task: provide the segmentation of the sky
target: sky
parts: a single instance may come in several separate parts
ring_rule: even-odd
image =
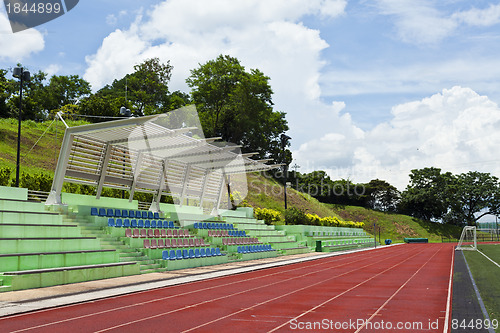
[[[65,15],[32,29],[12,34],[4,6],[0,8],[0,68],[8,69],[20,62],[33,72],[41,70],[51,75],[79,75],[90,82],[94,91],[133,71],[133,66],[151,57],[159,57],[163,62],[170,61],[174,68],[169,90],[190,92],[185,82],[191,70],[221,54],[237,57],[247,69],[257,68],[270,77],[275,110],[286,112],[294,162],[300,172],[324,170],[334,179],[344,178],[359,183],[378,178],[385,180],[402,190],[408,183],[410,170],[428,167],[436,167],[455,173],[474,171],[488,172],[500,177],[500,160],[497,156],[500,140],[500,1],[436,0],[210,0],[84,0]]]

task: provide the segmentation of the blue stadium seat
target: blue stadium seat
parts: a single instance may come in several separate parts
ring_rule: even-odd
[[[169,221],[169,228],[175,228],[174,222],[173,221]]]
[[[98,216],[106,216],[106,209],[104,208],[99,208]]]
[[[123,227],[127,227],[126,228],[130,227],[130,223],[129,219],[124,219],[123,222]],[[117,221],[119,220],[118,218]]]
[[[142,214],[141,211],[135,211],[135,217],[138,218],[142,218]]]
[[[194,254],[196,258],[200,258],[201,256],[200,249],[196,248],[194,252]]]
[[[206,257],[205,247],[204,249],[203,247],[200,251],[200,255],[202,258]]]
[[[121,210],[119,209],[115,209],[114,214],[115,217],[122,217],[121,214]]]
[[[152,211],[148,211],[147,214],[147,218],[150,219],[154,219],[154,216]]]
[[[217,247],[216,250],[216,254],[217,256],[221,256],[222,254],[220,250],[221,249]]]
[[[237,249],[237,253],[242,253],[242,251],[241,246],[238,246]]]
[[[135,216],[135,211],[133,210],[129,210],[128,215],[129,218],[134,218]]]
[[[121,216],[124,217],[128,217],[128,210],[124,209],[121,211]]]
[[[169,224],[168,221],[164,220],[166,221],[163,221],[163,228],[169,228]]]
[[[216,256],[217,254],[216,255],[216,250],[217,249],[213,248],[211,250],[211,256]]]
[[[165,260],[169,260],[169,252],[168,250],[164,250],[163,252],[162,250],[162,259]],[[175,256],[175,253],[174,254]]]
[[[156,228],[157,224],[156,225],[156,220],[152,220],[150,223],[150,227],[152,228]]]
[[[206,257],[211,257],[211,248],[207,248],[206,251]]]
[[[108,226],[110,227],[114,227],[115,223],[115,222],[114,218],[108,218]]]
[[[142,218],[147,219],[148,217],[148,211],[144,211],[140,212],[142,213]]]
[[[153,214],[153,218],[155,219],[159,219],[160,217],[158,212],[154,212]]]
[[[171,260],[175,260],[177,259],[176,252],[175,250],[170,250],[169,259]],[[180,257],[179,259],[181,259]]]
[[[139,228],[143,228],[144,226],[144,222],[141,218],[139,221],[138,219],[137,226]]]
[[[132,219],[130,222],[130,226],[133,228],[137,228],[137,221],[136,219]]]
[[[182,252],[182,257],[185,259],[189,259],[189,254],[188,249],[183,249]]]
[[[91,216],[97,216],[98,214],[98,209],[95,207],[91,207]]]
[[[116,219],[115,226],[116,227],[122,227],[122,219]]]
[[[106,216],[109,217],[113,217],[114,215],[114,210],[109,208],[107,209],[106,210]]]
[[[194,229],[198,229],[198,224],[196,221],[193,226]]]
[[[189,249],[189,254],[188,254],[190,259],[194,259],[195,258],[195,254],[193,249]]]
[[[146,228],[150,228],[151,225],[150,220],[146,220],[144,223],[144,227]]]

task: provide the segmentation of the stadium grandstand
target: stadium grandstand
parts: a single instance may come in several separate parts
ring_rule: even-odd
[[[232,182],[230,176],[269,170],[280,166],[251,159],[252,154],[242,154],[238,146],[219,142],[220,138],[203,138],[195,108],[182,108],[179,112],[66,128],[51,190],[45,203],[28,200],[28,189],[0,187],[0,292],[43,287],[134,275],[313,252],[328,252],[371,247],[375,245],[374,240],[361,229],[353,228],[306,226],[274,226],[254,218],[253,209],[248,207],[229,209]],[[95,188],[95,196],[62,192],[64,183],[86,184]],[[129,194],[129,198],[120,199],[101,196],[103,188],[117,189]],[[154,199],[145,206],[133,198],[135,192],[151,193]],[[164,195],[173,198],[175,205],[161,202]]]

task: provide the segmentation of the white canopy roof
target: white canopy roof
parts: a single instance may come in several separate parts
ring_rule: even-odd
[[[248,157],[254,154],[241,154],[240,146],[227,144],[222,147],[212,143],[220,138],[204,139],[194,105],[164,114],[67,128],[65,133],[50,195],[46,204],[61,204],[61,191],[64,182],[79,183],[97,186],[97,198],[99,198],[103,187],[115,188],[129,191],[131,201],[135,191],[153,193],[156,208],[162,195],[168,195],[179,198],[181,204],[187,199],[193,199],[201,208],[205,202],[212,202],[217,210],[221,198],[221,194],[227,175],[268,170],[279,166],[265,164]]]

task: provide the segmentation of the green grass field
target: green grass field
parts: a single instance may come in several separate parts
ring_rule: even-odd
[[[466,259],[482,298],[491,320],[496,319],[500,321],[500,268],[476,251],[464,251]],[[500,265],[500,244],[478,244],[478,250],[482,252],[491,259]],[[500,328],[495,331],[500,333]]]

